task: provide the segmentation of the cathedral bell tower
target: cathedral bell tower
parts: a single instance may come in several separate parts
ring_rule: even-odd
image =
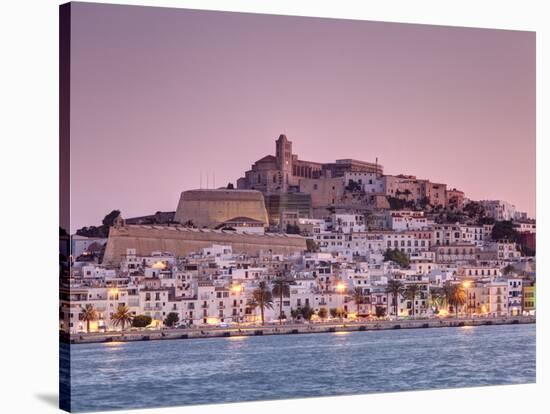
[[[286,191],[288,185],[289,179],[292,175],[292,142],[287,139],[286,135],[281,134],[276,141],[276,155],[277,165],[280,175],[281,183],[281,190]]]

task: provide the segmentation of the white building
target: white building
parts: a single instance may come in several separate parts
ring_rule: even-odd
[[[519,278],[507,278],[508,286],[508,314],[512,316],[521,315],[523,310],[523,279]]]
[[[484,207],[486,215],[498,221],[511,220],[515,219],[516,207],[510,203],[502,200],[483,200],[479,202]]]
[[[516,221],[514,222],[514,226],[518,232],[523,233],[536,233],[536,221],[534,220],[522,220],[520,221]]]
[[[415,230],[425,229],[434,223],[430,221],[424,216],[424,211],[415,211],[401,210],[399,211],[388,211],[386,214],[388,227],[394,231]]]
[[[71,254],[75,259],[82,254],[87,251],[92,244],[97,243],[102,246],[106,244],[107,240],[106,238],[100,238],[80,236],[75,234],[71,236]]]
[[[385,194],[384,180],[379,174],[372,172],[358,172],[350,171],[344,173],[344,181],[346,186],[350,185],[350,183],[355,182],[360,186],[362,191],[366,193],[377,194]]]
[[[485,237],[485,234],[483,226],[469,225],[460,225],[461,235],[461,242],[463,243],[474,244],[479,247],[483,246],[484,241]]]
[[[332,226],[332,230],[336,232],[348,233],[365,231],[365,226],[364,219],[362,215],[354,214],[337,214],[339,213],[331,215]]]
[[[495,242],[488,243],[487,250],[490,251],[495,252],[498,260],[515,260],[521,258],[522,255],[518,248],[517,244],[515,242],[507,241],[499,241]]]

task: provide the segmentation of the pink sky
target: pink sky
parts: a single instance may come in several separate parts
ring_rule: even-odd
[[[181,191],[199,187],[199,175],[215,174],[217,187],[237,180],[254,161],[274,151],[274,140],[283,132],[293,141],[294,150],[302,159],[326,162],[342,157],[373,161],[377,156],[388,174],[411,174],[462,189],[471,199],[504,199],[535,216],[535,32],[527,32],[200,11],[178,9],[73,3],[71,109],[71,230],[100,223],[104,215],[113,209],[120,209],[125,217],[175,210]]]

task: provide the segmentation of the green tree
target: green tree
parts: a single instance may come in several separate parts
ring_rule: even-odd
[[[230,183],[227,184],[226,189],[232,189],[230,190],[234,189],[234,184],[230,182]]]
[[[463,223],[464,221],[464,217],[462,214],[455,212],[446,212],[445,214],[447,223]]]
[[[536,256],[536,251],[533,249],[522,243],[521,245],[520,243],[520,251],[526,256],[532,257]]]
[[[174,326],[178,323],[179,319],[179,317],[178,313],[172,312],[170,312],[166,317],[164,320],[164,325],[169,327],[173,327]]]
[[[265,323],[265,309],[272,309],[273,305],[272,292],[268,287],[265,281],[261,281],[256,289],[253,291],[251,300],[248,302],[248,306],[253,309],[260,307],[262,325],[266,324]]]
[[[294,321],[298,319],[301,315],[300,309],[291,309],[291,317]]]
[[[343,317],[345,313],[343,309],[339,307],[337,308],[331,308],[330,310],[330,314],[332,318],[343,318]]]
[[[112,210],[111,212],[106,215],[102,221],[102,225],[107,227],[107,228],[112,226],[113,225],[115,220],[120,214],[121,213],[120,210]]]
[[[286,233],[289,234],[300,234],[300,230],[299,226],[288,223],[286,229]]]
[[[90,332],[90,322],[94,321],[98,319],[98,313],[92,304],[87,304],[82,308],[81,309],[80,318],[81,320],[86,322],[87,332]]]
[[[506,221],[499,221],[495,222],[494,227],[493,225],[491,236],[493,240],[509,240],[515,242],[520,242],[520,235],[514,226],[513,222],[510,220]]]
[[[408,300],[410,300],[412,305],[412,316],[414,319],[415,315],[415,302],[417,297],[421,290],[421,286],[419,284],[413,283],[408,285],[407,285],[405,290],[404,293],[404,297]]]
[[[323,307],[319,309],[318,313],[318,317],[323,320],[327,318],[328,316],[328,312],[326,308]]]
[[[114,326],[121,326],[121,327],[123,331],[126,325],[126,324],[130,324],[133,320],[133,316],[130,310],[127,306],[119,305],[116,312],[113,314],[111,318],[113,322]]]
[[[443,305],[447,308],[448,311],[448,306],[452,304],[454,292],[454,287],[455,285],[449,281],[443,285],[442,292],[442,301]]]
[[[290,282],[286,279],[281,277],[274,280],[273,282],[272,295],[279,298],[279,323],[282,324],[283,314],[283,297],[290,297]]]
[[[302,316],[304,320],[311,320],[312,317],[315,313],[313,309],[308,305],[306,305],[300,309],[301,313]]]
[[[306,241],[306,247],[308,252],[318,252],[319,250],[319,246],[314,240],[307,238]]]
[[[385,316],[386,315],[386,311],[384,307],[379,305],[375,307],[376,316],[377,318],[381,318]]]
[[[435,287],[434,288],[430,288],[430,305],[435,308],[435,313],[439,313],[440,308],[444,307],[446,303],[446,299],[445,294],[443,288]]]
[[[361,185],[357,182],[353,180],[350,179],[347,186],[346,186],[345,190],[351,192],[358,192],[362,191],[362,189]]]
[[[449,303],[454,308],[456,317],[458,318],[458,313],[459,307],[464,305],[466,302],[466,292],[461,283],[452,285]]]
[[[505,275],[507,275],[514,272],[515,270],[514,266],[513,266],[510,264],[509,264],[503,268],[502,273]]]
[[[485,210],[482,204],[478,202],[473,201],[469,201],[464,207],[463,210],[471,219],[475,219],[479,220],[483,218],[485,215]]]
[[[137,315],[133,318],[132,323],[132,327],[142,328],[147,326],[151,324],[152,320],[153,319],[149,316],[145,315]]]
[[[429,197],[425,196],[421,198],[417,203],[420,208],[423,209],[428,208],[426,207],[430,206],[430,201]]]
[[[109,228],[113,225],[115,220],[120,214],[120,210],[113,210],[104,217],[102,221],[102,225],[98,226],[88,226],[77,229],[76,234],[87,237],[108,237],[109,232]]]
[[[395,197],[390,196],[386,197],[392,211],[393,210],[414,209],[415,207],[415,202],[412,200],[408,200],[396,197]]]
[[[399,266],[403,268],[407,268],[409,266],[410,260],[408,255],[397,248],[395,249],[388,248],[384,253],[384,261],[392,261],[399,265]]]
[[[491,217],[481,216],[483,217],[479,217],[476,222],[479,225],[492,225],[495,223],[495,219]]]
[[[402,282],[396,279],[392,279],[387,282],[386,293],[391,294],[394,302],[393,304],[394,308],[394,313],[396,317],[398,314],[398,307],[399,297],[403,295],[404,286]],[[389,301],[387,301],[387,302],[389,306]]]

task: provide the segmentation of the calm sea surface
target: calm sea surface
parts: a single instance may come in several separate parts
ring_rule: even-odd
[[[517,325],[357,332],[161,341],[76,345],[71,346],[72,411],[82,411],[230,402],[285,398],[308,397],[488,385],[527,383],[535,381],[535,324]]]

